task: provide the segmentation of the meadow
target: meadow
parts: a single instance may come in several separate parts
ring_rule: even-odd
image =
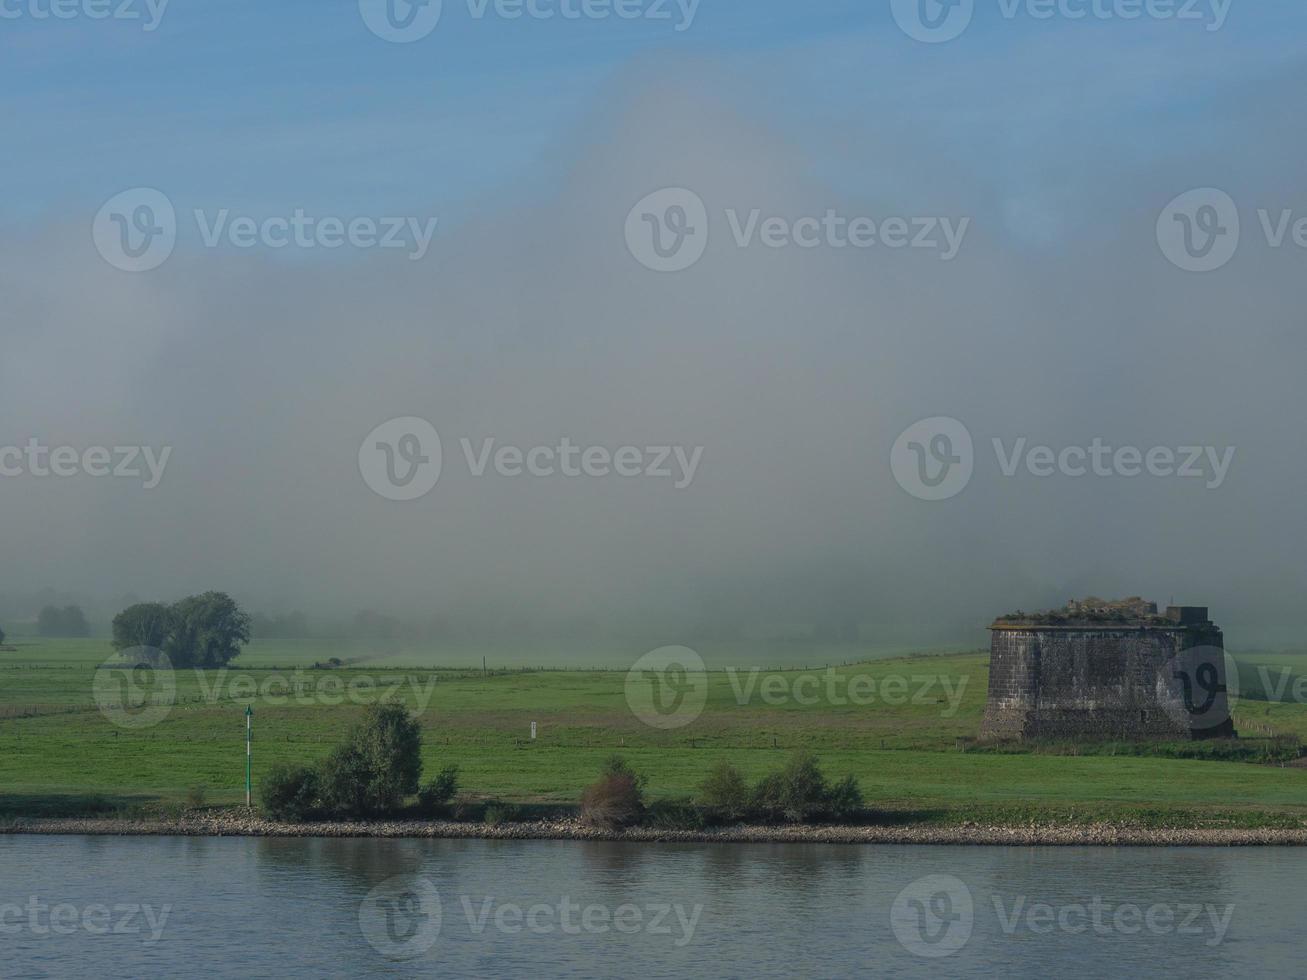
[[[755,648],[753,662],[776,665],[754,669],[745,643],[701,648],[710,667],[706,707],[693,723],[669,731],[649,727],[634,716],[625,698],[626,669],[644,650],[589,650],[576,657],[589,669],[530,668],[528,655],[511,650],[381,651],[358,663],[359,650],[325,641],[256,641],[226,672],[177,670],[175,702],[158,724],[137,728],[115,724],[98,709],[92,692],[97,666],[112,653],[105,639],[56,640],[16,637],[0,656],[0,813],[67,812],[85,805],[150,808],[200,798],[217,805],[244,801],[245,706],[254,705],[254,782],[275,763],[320,760],[371,702],[385,696],[398,698],[420,715],[425,731],[424,764],[428,774],[457,763],[465,790],[479,797],[526,804],[573,803],[607,756],[619,751],[648,777],[651,796],[689,796],[715,763],[725,758],[753,778],[775,768],[797,747],[811,748],[831,776],[856,775],[870,804],[890,815],[941,821],[1111,818],[1225,825],[1236,823],[1294,825],[1307,820],[1307,769],[1245,761],[1167,757],[1163,746],[1047,746],[995,753],[974,746],[986,698],[988,655],[982,651],[903,655],[846,645]],[[1238,656],[1241,695],[1234,714],[1250,751],[1274,736],[1307,737],[1307,707],[1295,693],[1307,690],[1307,655],[1249,654]],[[318,668],[336,656],[344,666]]]

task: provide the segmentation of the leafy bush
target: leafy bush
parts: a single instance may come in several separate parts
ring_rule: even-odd
[[[620,829],[638,824],[645,813],[643,792],[646,779],[633,771],[623,757],[615,755],[607,761],[599,779],[584,791],[581,800],[581,820],[585,824],[606,829]]]
[[[862,795],[855,778],[848,776],[834,787],[829,786],[816,758],[807,750],[800,750],[793,755],[781,771],[765,776],[754,791],[754,807],[761,818],[771,822],[803,823],[834,817],[849,819],[862,805]]]
[[[407,797],[418,791],[421,772],[421,725],[401,704],[387,702],[369,707],[363,722],[352,729],[345,742],[334,750],[323,764],[321,774],[321,793],[324,806],[331,815],[347,818],[363,818],[386,815],[399,809]]]
[[[836,821],[848,821],[856,819],[862,812],[865,806],[865,801],[859,783],[853,775],[847,775],[832,787],[829,794],[829,816]]]
[[[799,823],[805,822],[821,814],[825,808],[827,793],[825,779],[814,756],[805,750],[795,753],[780,772],[769,774],[760,781],[754,793],[754,805],[758,812],[768,821]]]
[[[698,799],[717,819],[728,822],[740,821],[748,817],[751,807],[751,796],[749,788],[742,774],[731,763],[723,761],[716,766],[700,786]]]
[[[274,819],[299,822],[315,816],[319,811],[320,775],[314,768],[292,765],[276,764],[260,783],[260,798],[264,811]]]
[[[423,813],[433,815],[447,806],[457,793],[459,769],[454,764],[445,768],[419,791],[418,802]]]

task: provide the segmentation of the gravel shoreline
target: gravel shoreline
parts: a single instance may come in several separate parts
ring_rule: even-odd
[[[254,815],[228,814],[161,819],[69,818],[17,818],[0,820],[0,834],[152,836],[216,836],[359,838],[406,838],[615,841],[657,843],[783,843],[1068,846],[1307,846],[1307,829],[1237,829],[1233,828],[1163,829],[1110,824],[1017,827],[982,825],[934,826],[926,825],[872,826],[734,827],[695,831],[681,831],[638,828],[622,831],[603,831],[569,819],[495,825],[441,821],[395,821],[288,824],[265,820]]]

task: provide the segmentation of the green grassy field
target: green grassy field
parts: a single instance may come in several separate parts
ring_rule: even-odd
[[[968,749],[984,711],[988,656],[979,652],[862,659],[856,649],[768,651],[762,662],[858,663],[787,671],[738,669],[739,650],[707,661],[732,667],[710,672],[707,707],[694,723],[668,732],[650,728],[635,718],[624,697],[625,670],[511,670],[399,665],[393,658],[433,661],[411,652],[334,670],[311,670],[309,665],[351,652],[314,641],[254,643],[228,672],[176,672],[176,704],[159,724],[137,729],[116,726],[96,708],[92,685],[96,668],[111,652],[105,640],[47,641],[19,638],[0,657],[0,813],[53,809],[91,793],[121,804],[175,803],[200,786],[211,803],[233,803],[243,799],[245,704],[255,708],[255,780],[277,761],[313,761],[325,755],[367,703],[390,691],[422,715],[427,772],[456,762],[469,793],[519,802],[574,802],[606,756],[620,750],[648,777],[652,796],[689,795],[714,763],[727,758],[751,778],[777,767],[795,747],[813,748],[831,775],[856,774],[870,803],[886,809],[940,819],[1046,816],[1068,819],[1174,812],[1205,814],[1212,822],[1307,819],[1307,769],[1237,762],[1149,757],[1112,749],[994,753]],[[1263,701],[1268,685],[1292,700],[1298,676],[1307,676],[1307,656],[1259,655],[1239,659],[1241,691],[1235,722],[1244,735],[1307,735],[1307,704]],[[462,650],[445,662],[478,662],[481,657]],[[629,665],[643,650],[612,654]],[[498,650],[490,663],[514,662]]]

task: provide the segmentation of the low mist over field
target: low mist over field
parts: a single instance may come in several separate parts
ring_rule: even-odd
[[[866,59],[866,87],[825,111],[798,113],[756,57],[711,66],[689,58],[614,71],[603,95],[514,180],[453,206],[436,183],[386,190],[384,214],[441,219],[427,254],[204,248],[192,211],[349,213],[342,193],[273,201],[242,186],[171,185],[180,225],[176,254],[150,274],[126,275],[98,256],[87,229],[98,205],[121,187],[167,182],[151,175],[70,189],[38,218],[9,225],[0,242],[0,445],[172,447],[156,487],[143,476],[0,479],[4,553],[0,582],[13,616],[45,587],[112,616],[124,596],[168,598],[219,587],[257,611],[303,610],[319,622],[349,621],[359,609],[545,634],[593,623],[669,640],[767,623],[861,624],[863,637],[970,642],[994,615],[1092,593],[1209,604],[1233,642],[1292,643],[1304,586],[1303,319],[1297,296],[1307,249],[1268,246],[1257,209],[1307,211],[1300,178],[1302,70],[1273,60],[1229,66],[1219,79],[1183,66],[1189,42],[1140,35],[1104,57],[1051,44],[1013,49],[1002,69],[955,49],[947,60],[900,59],[897,41],[808,40],[804,64]],[[738,246],[734,237],[756,208],[759,219],[828,214],[969,219],[955,257],[927,249]],[[1157,216],[1179,193],[1217,185],[1240,204],[1244,241],[1234,261],[1211,275],[1181,271],[1157,247]],[[654,273],[632,258],[622,231],[633,204],[663,187],[691,188],[706,204],[711,239],[702,261],[679,273]],[[646,468],[662,447],[701,452],[692,475],[668,456],[672,476],[474,476],[476,455],[501,447],[558,447],[564,438],[579,447],[636,447]],[[911,423],[938,415],[963,421],[975,443],[974,476],[959,495],[932,503],[905,492],[890,468],[891,446]],[[360,476],[359,446],[379,424],[408,415],[432,422],[444,447],[439,485],[416,501],[384,500]],[[1212,447],[1226,468],[1192,477],[1033,475],[1021,447],[1091,447]],[[1202,106],[1202,126],[1189,129],[1181,112],[1154,124],[1152,109],[1162,99]],[[1147,72],[1165,49],[1181,64],[1164,78]],[[1009,126],[987,134],[986,119],[1002,114]]]

